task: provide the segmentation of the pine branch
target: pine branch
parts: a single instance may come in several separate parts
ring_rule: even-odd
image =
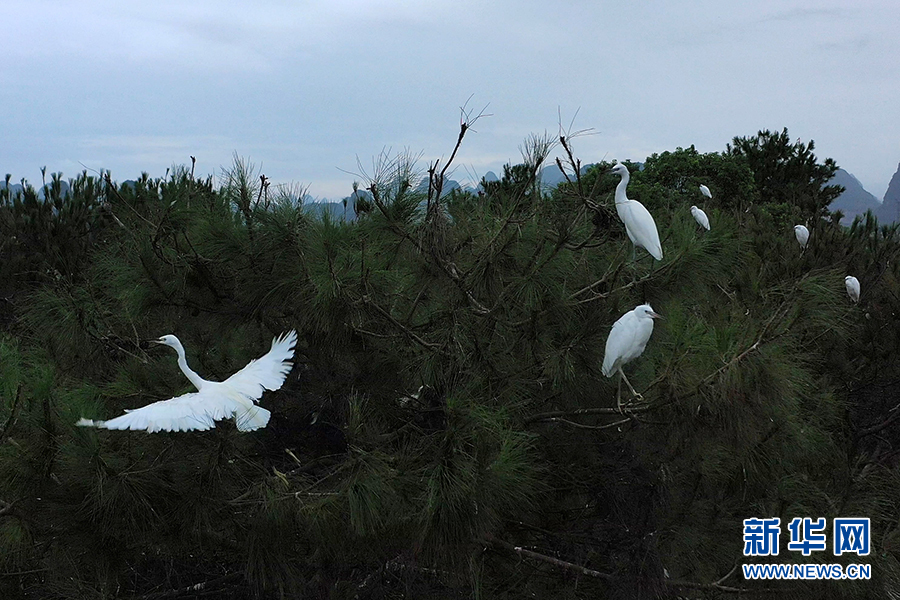
[[[884,419],[877,424],[857,432],[854,437],[857,442],[862,438],[876,433],[888,427],[900,418],[900,404],[899,404],[888,410],[889,416]]]
[[[478,541],[479,543],[504,549],[520,556],[529,558],[553,565],[562,569],[606,581],[619,581],[628,578],[602,572],[517,546],[493,537]],[[661,579],[660,583],[668,587],[713,591],[734,594],[761,593],[783,593],[786,589],[750,589],[724,585],[725,581],[737,571],[738,563],[725,575],[712,583],[705,583],[677,580]]]
[[[517,555],[530,558],[553,565],[566,570],[607,581],[613,581],[617,579],[615,575],[598,571],[556,558],[517,546],[493,537],[482,540],[478,542],[486,545],[504,549],[516,553]]]
[[[545,422],[560,422],[580,429],[595,430],[604,430],[625,424],[633,420],[630,418],[626,418],[603,425],[595,426],[582,424],[559,417],[549,417],[541,420]]]
[[[380,196],[377,185],[374,181],[368,189],[372,194],[374,202],[388,222],[392,230],[398,235],[412,244],[421,254],[431,256],[441,270],[463,293],[471,305],[474,313],[480,316],[488,316],[491,311],[475,299],[474,295],[465,286],[455,265],[451,262],[443,259],[437,255],[433,248],[425,248],[419,241],[409,234],[405,229],[401,228],[391,219],[386,206]]]
[[[363,303],[373,308],[416,343],[431,351],[440,351],[440,345],[426,341],[397,320],[387,311],[371,300],[367,293],[361,299]]]
[[[221,577],[182,588],[147,594],[135,597],[133,600],[162,600],[168,598],[174,598],[191,594],[209,593],[212,588],[241,579],[245,576],[241,573],[232,573]]]
[[[706,385],[712,381],[718,376],[746,358],[765,344],[779,338],[782,333],[766,339],[766,334],[779,316],[784,317],[787,313],[789,296],[782,303],[765,323],[762,329],[753,343],[721,367],[706,376],[690,391],[662,402],[651,404],[645,404],[625,409],[625,414],[634,414],[650,412],[681,401],[696,395]],[[599,407],[595,408],[587,408],[570,411],[565,410],[544,412],[528,416],[523,420],[524,424],[541,421],[560,420],[565,417],[580,415],[601,414],[623,414],[618,408],[610,408]],[[800,282],[797,282],[792,291],[795,291]],[[650,387],[659,382],[655,380]]]
[[[652,271],[643,277],[627,283],[604,293],[597,293],[590,297],[582,300],[576,300],[577,296],[589,290],[603,282],[606,276],[600,280],[589,285],[570,295],[569,300],[575,304],[583,304],[606,298],[614,294],[627,290],[640,284],[652,281],[674,267],[683,256],[687,253],[687,249],[680,252],[677,256],[658,269]],[[616,273],[619,273],[617,268]]]
[[[8,514],[12,514],[13,509],[14,505],[14,502],[6,502],[0,499],[0,517]]]
[[[0,441],[4,440],[8,432],[16,422],[16,415],[20,398],[22,386],[20,382],[17,386],[16,392],[14,396],[10,413],[2,428],[0,428]]]

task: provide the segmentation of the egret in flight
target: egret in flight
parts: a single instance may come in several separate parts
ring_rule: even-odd
[[[611,172],[621,176],[621,180],[618,184],[615,193],[615,203],[618,215],[625,225],[627,235],[633,244],[633,261],[635,249],[638,245],[648,251],[656,260],[661,261],[663,257],[663,253],[657,228],[654,219],[646,208],[640,202],[626,198],[626,190],[630,177],[627,167],[620,163],[611,168]]]
[[[710,230],[710,225],[709,220],[705,212],[701,209],[696,206],[692,206],[690,210],[698,224],[707,230]]]
[[[802,249],[806,249],[810,234],[809,230],[803,225],[795,225],[794,228],[795,235]]]
[[[845,276],[845,286],[849,295],[851,299],[854,303],[858,303],[860,298],[860,284],[857,278],[853,276]]]
[[[602,372],[607,377],[611,377],[616,373],[620,374],[619,389],[617,396],[617,405],[621,411],[621,380],[625,381],[634,397],[641,398],[640,394],[636,392],[624,374],[623,366],[642,354],[651,336],[654,326],[654,319],[661,318],[652,308],[649,304],[643,304],[626,313],[615,322],[606,343]]]
[[[706,185],[700,184],[699,188],[702,194],[708,198],[712,199],[712,195],[710,190]]]
[[[170,399],[156,402],[134,410],[126,410],[126,414],[107,421],[96,421],[82,418],[75,425],[120,430],[145,430],[149,433],[164,431],[208,430],[215,427],[215,421],[234,417],[238,431],[252,431],[266,426],[271,415],[269,411],[254,404],[266,390],[274,391],[280,388],[291,369],[297,335],[295,330],[273,339],[270,351],[258,359],[251,360],[246,366],[222,382],[204,380],[195,372],[188,367],[184,347],[174,335],[166,335],[153,342],[173,347],[178,354],[178,366],[198,391],[189,393]]]

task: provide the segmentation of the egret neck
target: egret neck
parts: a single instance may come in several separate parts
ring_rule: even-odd
[[[628,201],[626,194],[626,188],[630,179],[630,173],[626,170],[622,170],[620,173],[621,179],[616,188],[615,195],[615,203],[618,204],[624,203]]]
[[[190,369],[187,363],[185,349],[176,337],[172,346],[176,350],[178,357],[178,364],[181,370],[193,385],[199,390],[201,390],[206,381],[200,377],[197,373]]]

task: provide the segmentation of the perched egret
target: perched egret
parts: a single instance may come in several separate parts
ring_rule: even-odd
[[[860,284],[857,278],[853,276],[845,276],[845,285],[849,296],[854,303],[858,303],[860,298]]]
[[[702,194],[708,198],[712,198],[712,195],[710,190],[706,185],[700,184],[699,188]]]
[[[623,366],[641,355],[652,334],[655,319],[662,317],[655,312],[649,304],[643,304],[626,313],[615,322],[606,343],[602,372],[606,377],[611,377],[616,373],[620,373],[619,393],[621,389],[621,381],[624,380],[635,397],[640,397],[625,376]],[[617,405],[621,408],[620,392],[617,397]]]
[[[809,238],[810,233],[808,229],[803,225],[795,225],[794,228],[795,235],[802,249],[806,248]]]
[[[704,211],[696,206],[692,206],[690,210],[696,221],[700,225],[708,231],[710,227],[709,219]]]
[[[656,260],[661,261],[663,257],[663,253],[657,228],[654,219],[647,209],[640,202],[626,198],[626,190],[630,177],[627,167],[620,163],[611,168],[611,172],[621,176],[621,180],[617,186],[615,193],[615,202],[618,215],[625,225],[627,235],[635,247],[640,246],[649,252]]]
[[[174,348],[178,355],[178,366],[198,391],[166,400],[156,402],[134,410],[126,410],[126,414],[107,421],[96,421],[82,418],[75,425],[122,430],[145,430],[149,433],[164,431],[208,430],[214,428],[216,420],[234,417],[238,431],[252,431],[266,426],[270,417],[269,411],[254,404],[267,389],[273,391],[280,388],[292,367],[292,361],[297,335],[294,330],[274,339],[270,351],[258,359],[251,360],[245,367],[222,382],[206,381],[187,366],[185,350],[179,340],[173,335],[165,335],[154,342]]]

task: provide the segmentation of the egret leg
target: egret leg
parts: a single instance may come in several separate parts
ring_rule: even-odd
[[[622,382],[622,377],[620,376],[618,382],[617,395],[617,407],[619,412],[622,412],[621,392]],[[620,375],[623,374],[620,369]]]
[[[635,398],[639,401],[643,401],[643,398],[641,394],[637,393],[625,375],[623,370],[620,368],[621,379],[625,381],[634,398]]]
[[[632,281],[633,285],[637,281],[636,274],[637,270],[636,255],[636,246],[634,243],[632,246],[631,268],[632,274]]]

